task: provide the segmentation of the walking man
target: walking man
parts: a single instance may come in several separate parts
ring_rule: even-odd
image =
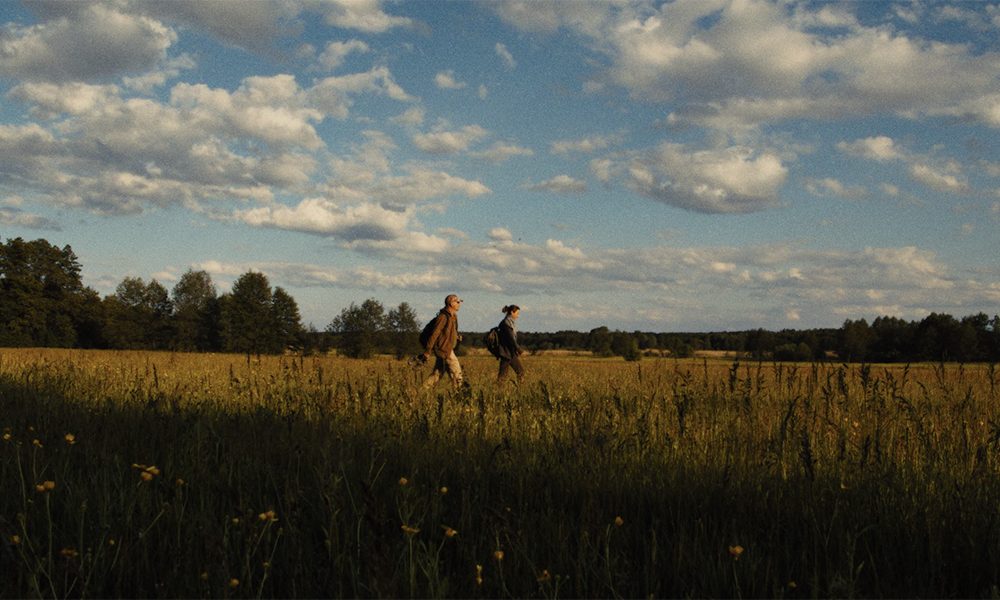
[[[427,342],[423,355],[426,361],[433,354],[435,358],[434,368],[422,385],[423,389],[429,389],[434,386],[445,372],[450,376],[453,388],[458,391],[462,383],[462,371],[454,350],[456,343],[462,339],[458,331],[457,313],[463,301],[456,295],[452,294],[446,297],[444,305],[435,318],[435,323],[431,334]]]

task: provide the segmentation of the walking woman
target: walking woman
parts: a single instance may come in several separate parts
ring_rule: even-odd
[[[519,359],[521,355],[525,353],[518,344],[517,337],[516,322],[519,316],[520,308],[514,304],[501,309],[507,315],[498,326],[499,336],[499,364],[498,383],[503,385],[510,370],[513,369],[517,376],[518,384],[524,378],[524,369]]]

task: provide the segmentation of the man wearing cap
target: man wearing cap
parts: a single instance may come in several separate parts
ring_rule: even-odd
[[[435,323],[431,334],[428,340],[423,356],[426,361],[433,353],[436,357],[434,367],[431,373],[424,382],[422,388],[428,389],[434,386],[446,371],[449,375],[456,390],[462,385],[462,371],[454,350],[456,343],[462,339],[458,331],[457,313],[463,301],[456,295],[451,294],[446,297],[444,306],[435,318]]]

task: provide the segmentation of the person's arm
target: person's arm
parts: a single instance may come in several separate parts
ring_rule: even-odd
[[[435,319],[435,325],[429,338],[426,346],[424,350],[424,357],[429,358],[432,353],[432,350],[435,346],[438,339],[442,334],[444,329],[445,321],[444,315],[439,314]]]

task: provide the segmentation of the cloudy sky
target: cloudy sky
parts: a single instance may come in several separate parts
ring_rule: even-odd
[[[847,320],[889,315],[915,321],[937,311],[957,316],[1000,313],[1000,11],[998,2],[796,2],[749,0],[463,2],[350,0],[42,0],[0,3],[0,238],[44,239],[75,250],[86,284],[107,296],[126,275],[172,287],[187,269],[208,271],[222,293],[242,273],[259,270],[297,299],[305,323],[322,329],[350,303],[375,298],[389,309],[405,301],[428,320],[450,292],[462,295],[461,328],[481,331],[498,321],[505,303],[522,306],[521,330],[705,331],[837,327]]]

